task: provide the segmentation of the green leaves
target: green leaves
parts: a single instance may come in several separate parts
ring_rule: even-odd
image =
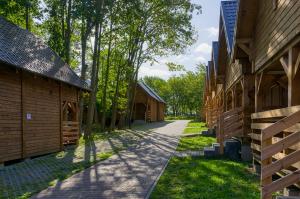
[[[174,76],[170,78],[166,81],[157,77],[145,77],[143,80],[159,94],[167,103],[167,111],[175,116],[182,115],[194,115],[199,114],[203,106],[204,83],[205,81],[205,71],[202,65],[197,67],[197,71],[195,72],[188,71],[183,74],[179,76]],[[183,66],[172,63],[168,63],[169,70],[177,72],[180,71],[185,71]]]
[[[167,65],[167,66],[169,70],[169,71],[173,72],[178,71],[185,71],[185,67],[182,65],[177,64],[170,62],[165,64]]]

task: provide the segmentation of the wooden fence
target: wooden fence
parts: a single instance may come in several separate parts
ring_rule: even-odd
[[[252,142],[251,146],[255,154],[255,158],[261,165],[261,198],[266,199],[272,198],[272,193],[276,192],[294,184],[297,186],[300,180],[300,147],[299,143],[300,139],[300,106],[288,107],[290,108],[279,109],[251,114],[252,123],[251,128],[253,129],[253,133],[251,134]],[[273,174],[277,174],[281,177],[278,180],[272,181]]]
[[[76,144],[79,138],[79,124],[78,122],[68,121],[63,121],[62,124],[63,143],[64,144]]]
[[[244,120],[243,113],[243,109],[241,106],[240,108],[236,108],[232,110],[225,112],[219,116],[217,133],[217,137],[218,141],[220,144],[220,151],[222,155],[224,152],[224,141],[232,137],[238,136],[242,134],[243,134],[243,118]]]

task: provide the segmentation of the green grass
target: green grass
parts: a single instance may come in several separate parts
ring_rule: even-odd
[[[188,158],[172,158],[169,163],[164,173],[161,177],[150,198],[153,199],[159,199],[163,198],[168,199],[257,199],[260,197],[259,190],[259,179],[248,171],[248,166],[244,163],[231,161],[224,159],[210,159],[186,157]]]
[[[205,123],[196,121],[190,121],[184,131],[184,134],[189,134],[198,133],[202,133],[200,132],[205,131],[209,128],[207,128]]]
[[[207,130],[206,124],[203,122],[194,121],[190,121],[187,126],[188,127],[193,127],[202,128],[206,128]]]
[[[216,138],[205,136],[204,136],[198,135],[200,136],[190,137],[183,137],[181,138],[177,148],[177,151],[195,150],[203,150],[204,147],[209,146],[213,143],[217,142],[216,141]]]

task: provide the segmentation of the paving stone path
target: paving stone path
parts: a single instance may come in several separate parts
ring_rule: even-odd
[[[146,198],[157,180],[163,169],[174,152],[178,143],[180,135],[189,121],[176,121],[171,123],[153,123],[153,132],[146,136],[140,144],[127,150],[121,152],[102,162],[98,163],[90,168],[76,174],[64,181],[58,183],[54,186],[47,189],[32,197],[33,199],[42,198],[56,198],[63,199],[72,198],[99,199],[128,198]]]

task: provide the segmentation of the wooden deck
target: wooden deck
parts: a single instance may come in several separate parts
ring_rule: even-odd
[[[300,175],[300,152],[299,148],[300,134],[300,106],[291,107],[256,113],[252,114],[252,125],[253,132],[251,136],[253,141],[251,146],[255,154],[256,159],[261,165],[262,198],[266,199],[271,198],[271,194],[284,188],[294,184],[299,183]],[[276,181],[272,181],[272,175],[277,174],[282,177]]]

